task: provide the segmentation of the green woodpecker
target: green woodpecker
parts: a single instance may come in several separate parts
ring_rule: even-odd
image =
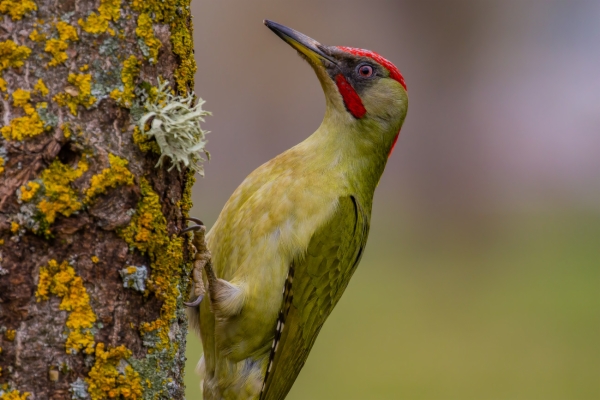
[[[321,328],[344,291],[361,258],[367,239],[374,192],[396,141],[407,112],[408,100],[404,78],[393,64],[374,52],[354,48],[325,46],[301,33],[266,19],[265,25],[300,53],[315,71],[325,94],[326,108],[324,119],[319,128],[304,141],[264,164],[250,174],[231,196],[205,240],[213,260],[197,262],[194,273],[199,297],[191,306],[191,323],[199,330],[204,353],[197,367],[203,381],[204,399],[254,399],[267,400],[284,399],[302,368]],[[202,301],[204,290],[209,294]]]

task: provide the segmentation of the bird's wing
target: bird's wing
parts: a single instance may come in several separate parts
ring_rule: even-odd
[[[305,257],[292,263],[284,291],[284,298],[278,324],[274,327],[275,337],[271,351],[271,356],[260,400],[281,400],[287,394],[304,364],[322,326],[345,289],[360,259],[367,239],[369,224],[369,217],[354,196],[339,198],[339,207],[328,223],[315,233],[310,242]]]

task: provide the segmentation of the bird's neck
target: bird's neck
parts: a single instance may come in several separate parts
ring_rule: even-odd
[[[313,150],[316,158],[323,160],[324,166],[334,174],[338,173],[343,176],[349,189],[359,195],[372,196],[386,165],[388,153],[392,143],[394,134],[385,131],[386,127],[379,124],[375,121],[364,120],[358,121],[351,116],[344,109],[342,113],[329,107],[322,123],[315,133],[305,141]]]

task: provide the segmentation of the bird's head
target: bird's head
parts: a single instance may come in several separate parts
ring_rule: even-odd
[[[326,118],[332,118],[338,123],[354,126],[359,130],[370,130],[384,136],[380,138],[384,146],[388,147],[390,155],[396,142],[399,131],[406,115],[408,103],[407,90],[404,79],[397,67],[377,53],[362,49],[337,46],[326,46],[295,30],[269,20],[264,20],[265,25],[296,50],[312,66],[320,81],[326,97],[327,108]]]

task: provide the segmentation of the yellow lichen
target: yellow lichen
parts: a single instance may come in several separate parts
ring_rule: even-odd
[[[46,42],[45,51],[52,55],[52,59],[48,64],[48,66],[56,66],[65,62],[68,58],[68,57],[65,51],[68,47],[67,41],[73,42],[79,40],[76,29],[72,26],[65,22],[61,21],[55,25],[59,35],[59,39],[51,39]]]
[[[0,12],[4,14],[9,14],[13,20],[20,20],[26,13],[37,10],[37,5],[31,0],[0,0]]]
[[[17,107],[21,107],[27,115],[32,115],[35,111],[34,107],[29,103],[31,95],[30,92],[22,89],[18,89],[12,93],[13,100],[13,104]]]
[[[32,394],[28,392],[21,393],[17,390],[10,390],[12,391],[7,391],[0,395],[0,400],[27,400],[27,398]]]
[[[42,120],[29,101],[31,96],[30,92],[18,88],[12,95],[13,99],[13,104],[18,107],[22,108],[26,115],[22,117],[14,118],[9,125],[0,128],[0,131],[6,140],[22,140],[27,137],[34,137],[44,132],[45,128]]]
[[[161,47],[162,47],[162,43],[158,40],[154,34],[152,19],[148,13],[141,13],[138,18],[137,22],[136,33],[137,36],[144,40],[144,42],[148,48],[148,59],[150,63],[155,64],[158,59],[158,53]]]
[[[92,12],[85,21],[79,18],[78,23],[86,32],[97,35],[107,31],[114,36],[114,30],[109,28],[109,21],[117,22],[120,17],[120,12],[121,0],[101,0],[98,10],[98,14]]]
[[[20,46],[11,40],[7,40],[0,43],[0,72],[10,67],[17,68],[22,67],[28,57],[31,53],[31,49],[25,46]]]
[[[88,354],[94,354],[95,342],[91,329],[98,318],[91,307],[89,295],[83,284],[83,279],[77,275],[73,267],[66,260],[60,264],[52,258],[46,266],[40,267],[38,288],[35,294],[38,301],[48,300],[50,293],[62,299],[58,309],[69,312],[66,323],[68,330],[68,336],[65,345],[66,352],[73,355],[83,349]]]
[[[79,40],[76,29],[71,25],[63,21],[58,21],[60,22],[56,23],[56,28],[59,34],[59,38],[62,40],[77,41]]]
[[[95,103],[96,98],[91,95],[91,74],[77,74],[69,73],[68,82],[74,86],[67,87],[64,92],[57,94],[53,98],[59,105],[68,107],[73,115],[77,115],[77,106],[80,105],[89,108]]]
[[[21,197],[20,195],[20,200],[27,202],[31,200],[33,198],[40,187],[40,184],[34,181],[29,181],[25,187],[25,185],[20,187]]]
[[[6,340],[10,341],[14,341],[14,340],[16,337],[16,330],[11,329],[7,329],[9,330],[6,330],[5,335]]]
[[[13,40],[7,40],[0,43],[0,91],[6,91],[6,81],[2,77],[2,71],[11,67],[18,68],[24,65],[24,61],[28,58],[31,53],[31,50],[25,46],[17,45]]]
[[[0,174],[4,172],[5,168],[4,169],[5,162],[4,158],[0,157]]]
[[[95,264],[99,262],[99,258],[98,257],[94,255],[94,256],[91,257],[91,261]]]
[[[88,71],[87,70],[89,69],[89,65],[87,64],[85,64],[78,69],[82,72]]]
[[[156,154],[161,154],[160,148],[157,142],[151,138],[141,133],[141,132],[138,126],[134,126],[133,140],[143,152],[148,152],[150,151]]]
[[[85,202],[90,203],[98,194],[105,193],[106,189],[115,187],[121,185],[134,185],[134,175],[127,169],[128,161],[112,154],[109,155],[110,168],[106,168],[99,174],[95,175],[91,178],[90,187],[86,190],[85,195],[86,195]]]
[[[172,45],[173,51],[179,58],[179,62],[174,74],[175,79],[177,83],[179,91],[186,92],[194,87],[194,76],[196,69],[196,65],[193,53],[193,43],[191,17],[189,7],[183,7],[177,2],[167,2],[160,0],[133,0],[131,4],[132,8],[141,14],[153,15],[152,22],[159,23],[169,24],[171,31],[170,40]],[[141,31],[147,35],[150,33],[147,27]],[[140,24],[138,18],[138,28]]]
[[[137,206],[136,212],[128,226],[117,233],[132,247],[150,256],[152,273],[148,281],[148,287],[163,302],[160,313],[160,317],[155,321],[142,323],[140,328],[143,333],[155,332],[160,340],[157,346],[160,349],[170,349],[171,354],[176,350],[177,344],[171,341],[168,336],[171,323],[176,317],[176,311],[177,299],[180,295],[178,286],[183,260],[183,238],[174,235],[170,238],[168,234],[166,220],[162,212],[162,208],[159,196],[154,192],[149,182],[145,178],[140,179],[141,198]]]
[[[17,222],[13,221],[11,223],[11,232],[13,233],[17,233],[20,227],[20,226]]]
[[[123,345],[113,348],[109,346],[106,352],[104,343],[98,343],[96,347],[95,362],[89,373],[88,378],[85,379],[88,385],[88,392],[92,400],[101,400],[109,398],[122,398],[135,400],[142,398],[143,390],[139,373],[134,370],[130,365],[126,365],[123,373],[119,372],[123,361],[131,357],[132,353]]]
[[[34,90],[35,90],[41,94],[43,96],[44,96],[48,95],[49,91],[47,87],[41,78],[40,78],[34,86]]]
[[[44,125],[38,114],[34,113],[33,115],[16,118],[11,121],[10,125],[0,128],[0,131],[6,140],[22,140],[27,137],[31,137],[36,136],[44,132]]]
[[[67,217],[71,215],[82,208],[82,203],[79,198],[77,191],[71,187],[71,183],[81,176],[89,168],[86,159],[82,158],[78,163],[77,167],[73,168],[68,165],[63,164],[56,158],[49,167],[41,173],[41,178],[44,189],[44,194],[42,200],[37,204],[37,208],[40,213],[39,217],[42,225],[39,232],[48,235],[50,234],[49,227],[55,220],[59,213]]]
[[[69,123],[64,123],[66,124],[63,124],[59,127],[62,129],[64,137],[66,138],[70,138],[72,135],[72,131]]]
[[[140,187],[142,197],[138,204],[135,215],[133,216],[129,225],[120,232],[122,237],[129,243],[136,247],[141,253],[153,252],[168,242],[168,238],[166,226],[166,220],[162,213],[162,206],[159,197],[153,190],[149,182],[145,178],[140,178]]]
[[[121,78],[123,85],[123,91],[115,89],[110,93],[111,98],[115,99],[119,105],[128,108],[130,108],[135,97],[134,91],[135,87],[134,82],[140,71],[140,61],[133,55],[124,61],[121,73]]]
[[[29,36],[30,40],[34,41],[35,42],[41,42],[46,40],[46,35],[43,33],[38,32],[37,28],[36,30],[35,28],[30,34]]]

